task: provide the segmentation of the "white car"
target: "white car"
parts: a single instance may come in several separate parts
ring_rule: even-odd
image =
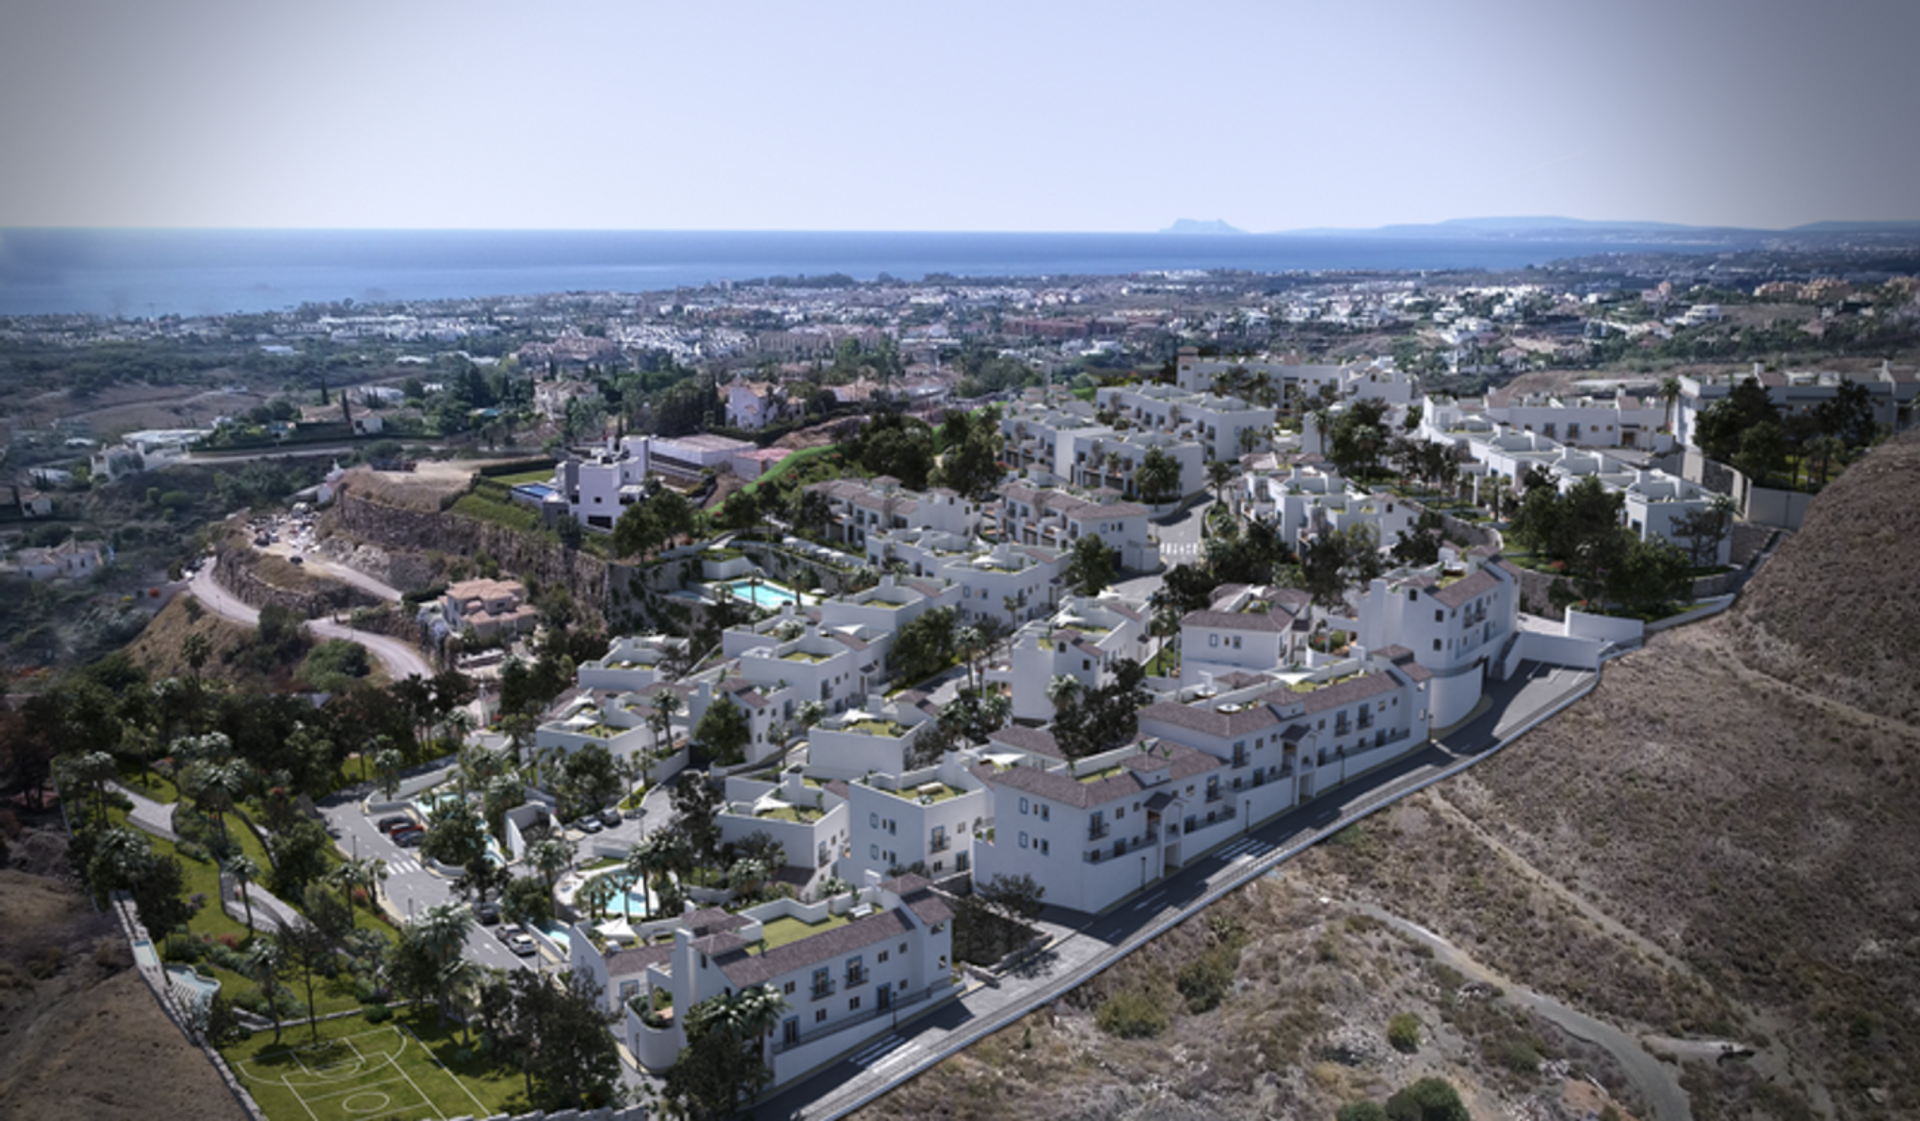
[[[508,949],[517,956],[526,957],[535,955],[537,951],[537,946],[533,938],[523,931],[512,933],[505,938],[505,943]]]

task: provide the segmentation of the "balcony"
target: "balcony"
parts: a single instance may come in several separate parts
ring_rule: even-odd
[[[931,837],[929,844],[929,853],[939,853],[947,851],[952,847],[952,842],[944,833]]]
[[[1097,841],[1109,835],[1110,831],[1110,825],[1102,819],[1090,823],[1087,840],[1092,841]]]
[[[835,984],[830,980],[814,983],[811,990],[811,999],[816,1001],[828,998],[835,992]]]
[[[1205,801],[1208,803],[1215,803],[1221,801],[1223,796],[1222,790],[1217,787],[1210,787],[1207,791]]]
[[[1096,864],[1116,859],[1129,853],[1158,844],[1159,837],[1158,830],[1150,829],[1138,837],[1115,842],[1111,849],[1105,848],[1094,849],[1083,853],[1083,862]]]
[[[868,972],[864,968],[857,970],[851,970],[846,974],[845,985],[849,989],[865,984],[869,978]]]

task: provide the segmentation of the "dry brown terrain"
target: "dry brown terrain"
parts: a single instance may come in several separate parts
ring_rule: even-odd
[[[869,1106],[868,1117],[1327,1117],[1353,1094],[1379,1094],[1429,1070],[1460,1086],[1476,1117],[1592,1116],[1560,1095],[1579,1085],[1551,1063],[1530,1080],[1501,1062],[1519,1041],[1544,1055],[1562,1050],[1606,1085],[1619,1089],[1618,1071],[1497,998],[1466,1002],[1396,934],[1355,922],[1346,903],[1361,900],[1432,930],[1503,976],[1618,1027],[1669,1060],[1699,1120],[1920,1117],[1920,730],[1911,722],[1920,688],[1920,588],[1911,568],[1920,534],[1920,434],[1882,448],[1827,489],[1800,534],[1783,546],[1734,614],[1658,637],[1644,650],[1610,664],[1595,692],[1491,761],[1316,850],[1152,946],[1047,1015],[1032,1017]],[[1242,924],[1250,936],[1227,1001],[1210,1013],[1184,1012],[1172,978],[1202,953],[1214,921]],[[1097,1031],[1091,1009],[1130,988],[1175,1011],[1159,1039],[1116,1041]],[[1384,1046],[1385,1021],[1394,1011],[1414,1011],[1434,1041],[1410,1061]],[[1751,1047],[1752,1056],[1709,1062],[1685,1042],[1726,1039]]]
[[[55,1121],[158,1121],[244,1117],[202,1053],[187,1042],[159,1008],[146,985],[133,969],[126,940],[110,915],[97,913],[80,893],[63,880],[23,870],[20,866],[44,869],[55,866],[65,845],[53,834],[34,834],[14,843],[14,868],[0,870],[0,1013],[0,1117]]]

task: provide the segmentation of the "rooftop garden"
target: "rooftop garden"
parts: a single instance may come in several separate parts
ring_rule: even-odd
[[[782,660],[799,662],[816,663],[822,662],[829,659],[830,655],[812,653],[800,650],[795,650],[781,655]]]
[[[824,811],[815,806],[798,806],[787,803],[757,811],[756,817],[773,819],[801,824],[811,824],[824,816]]]
[[[845,913],[831,916],[821,922],[809,924],[798,919],[786,916],[765,921],[762,928],[761,953],[766,952],[784,945],[827,932],[838,927],[847,925],[851,920]]]
[[[886,719],[866,719],[849,724],[844,731],[860,734],[888,738],[898,738],[907,732],[907,727],[897,721]]]
[[[1116,763],[1093,772],[1076,775],[1077,780],[1084,784],[1089,784],[1120,776],[1125,769]]]

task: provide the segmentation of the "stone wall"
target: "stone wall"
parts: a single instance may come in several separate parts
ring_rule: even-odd
[[[314,586],[306,590],[295,590],[278,587],[262,578],[254,568],[260,555],[242,541],[232,540],[217,549],[215,568],[217,582],[242,601],[258,609],[272,603],[285,608],[299,618],[313,618],[358,607],[378,605],[380,601],[362,589],[340,582],[313,577]]]
[[[437,553],[470,559],[483,551],[496,560],[504,572],[531,579],[543,586],[565,586],[582,615],[601,617],[607,609],[611,569],[616,567],[587,552],[567,548],[557,541],[454,513],[416,510],[389,505],[355,491],[345,480],[329,517],[329,529],[394,552]]]

